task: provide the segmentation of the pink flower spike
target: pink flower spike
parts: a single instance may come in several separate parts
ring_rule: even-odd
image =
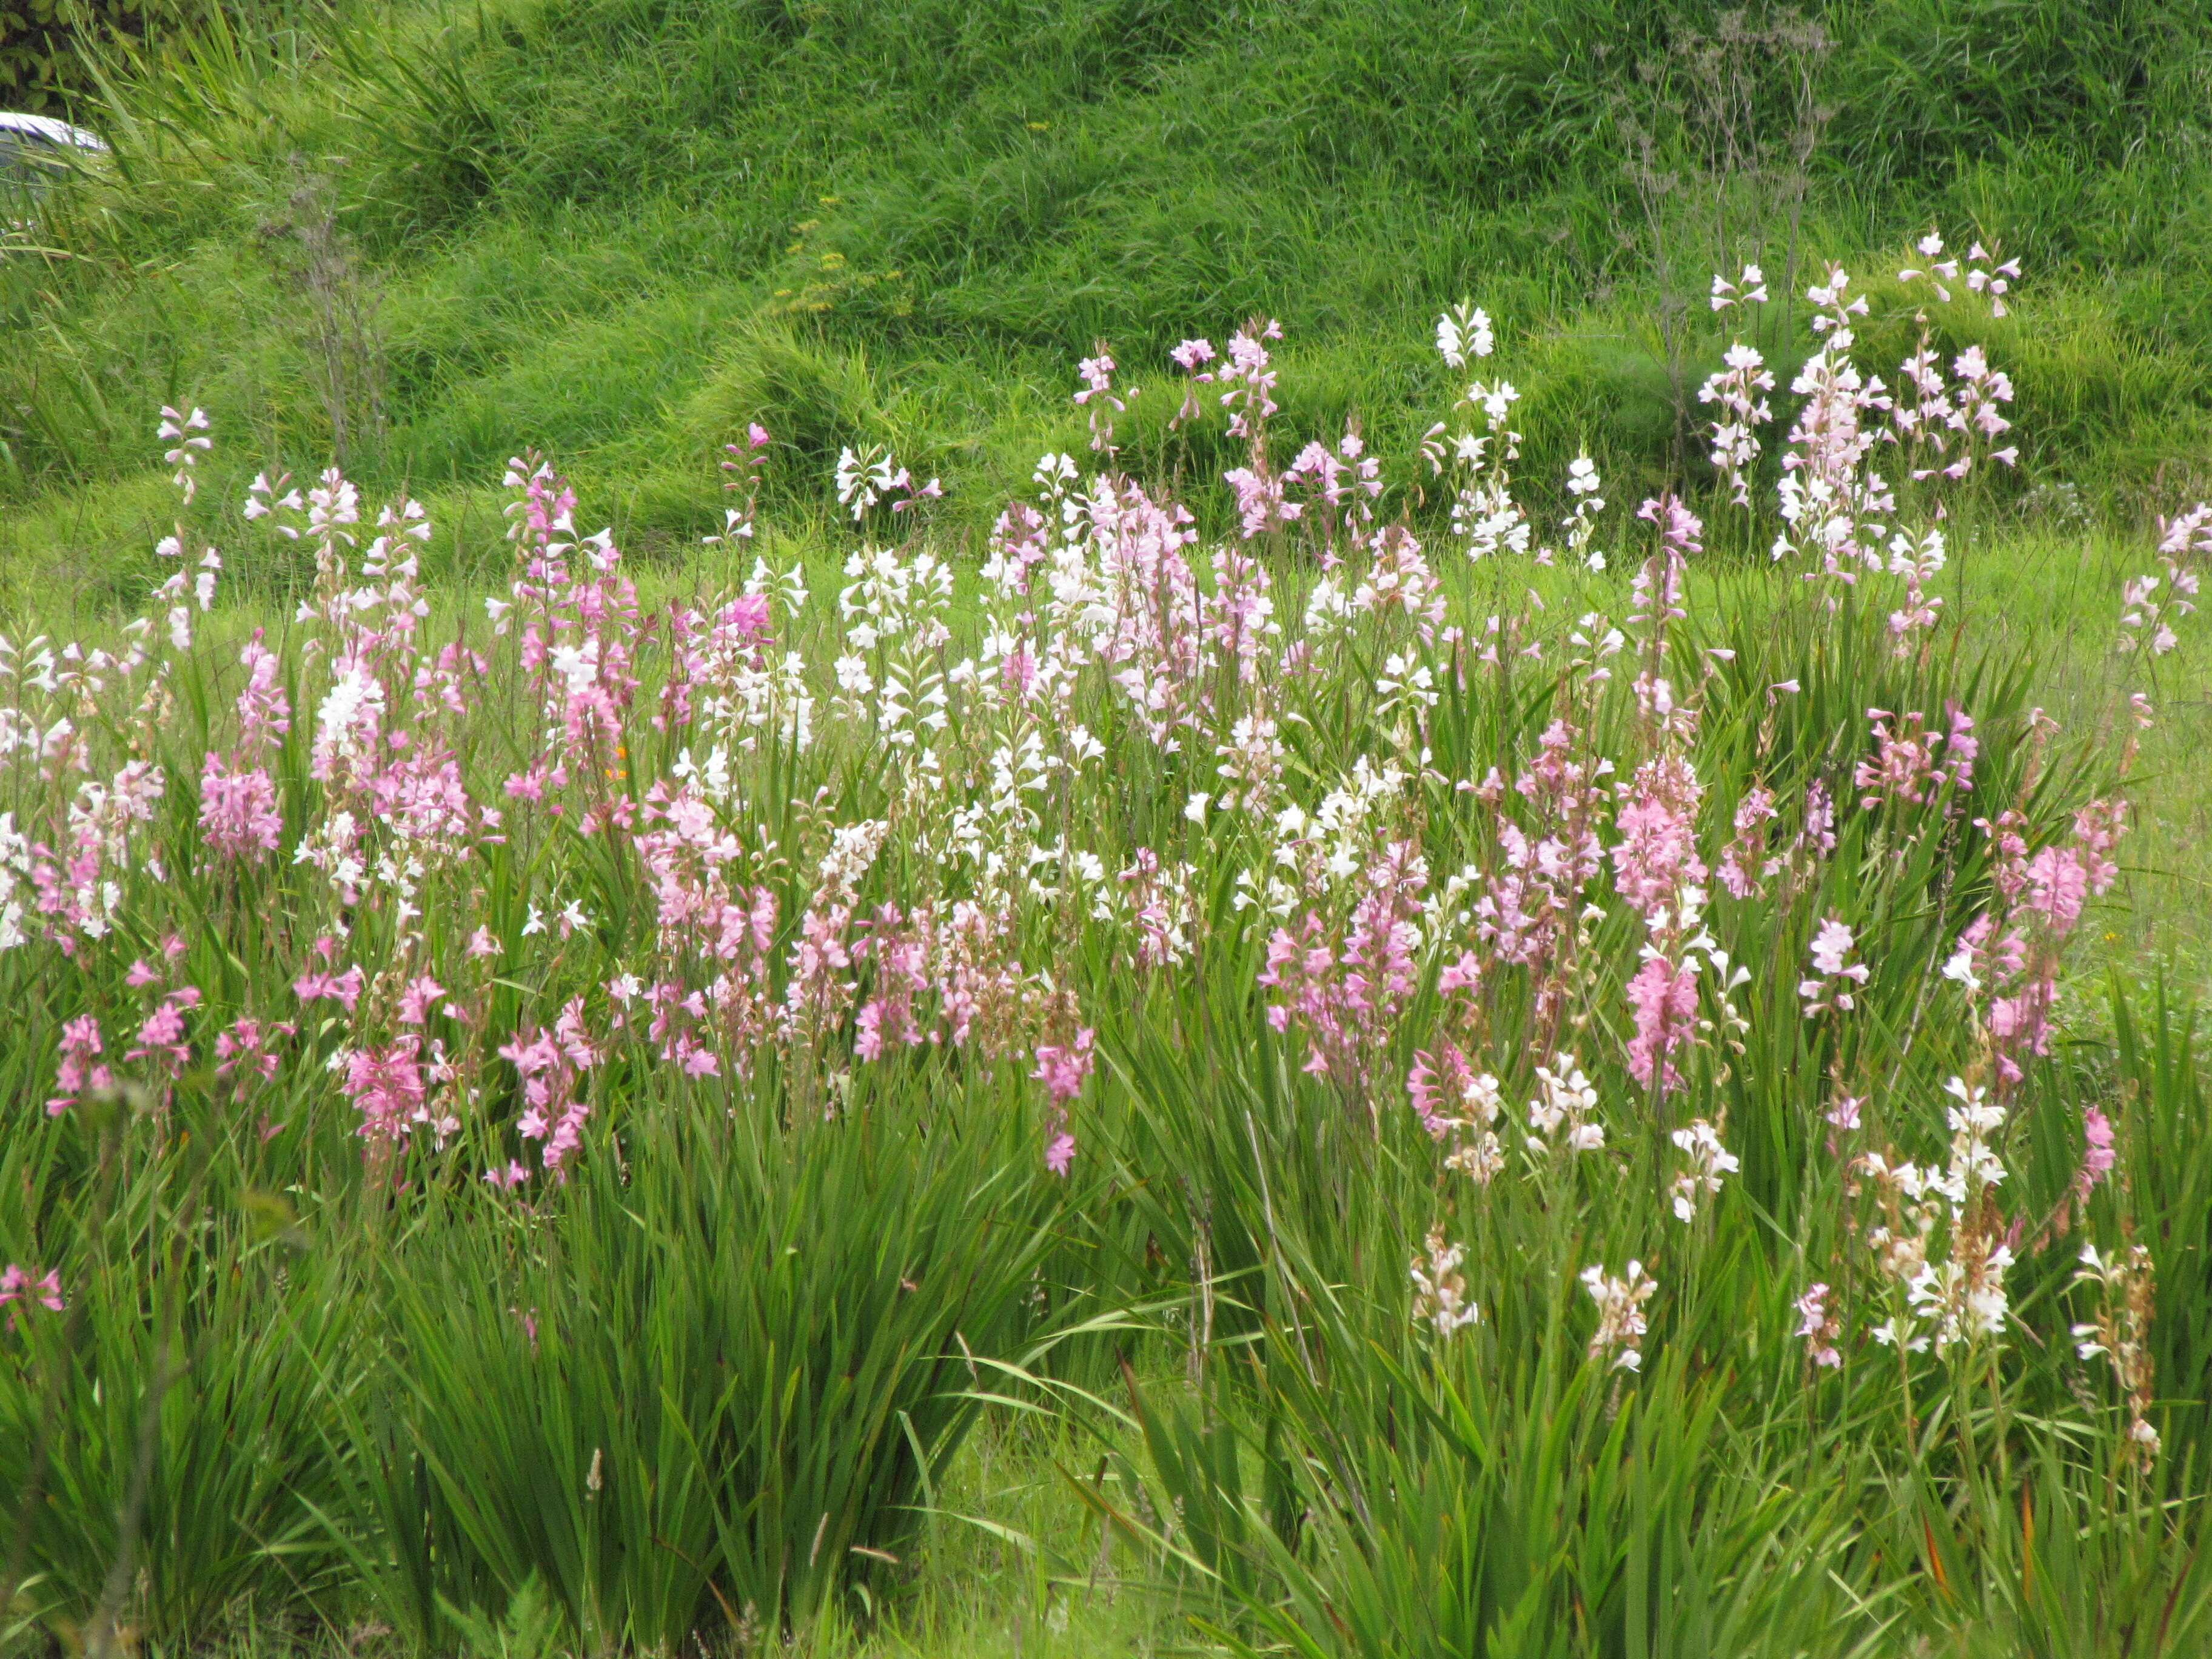
[[[396,1142],[404,1139],[415,1122],[426,1121],[426,1079],[418,1061],[420,1038],[410,1036],[398,1039],[383,1050],[358,1050],[349,1055],[341,1086],[362,1115],[357,1133],[365,1139]]]
[[[1088,1027],[1079,1030],[1072,1045],[1041,1045],[1036,1049],[1036,1068],[1030,1075],[1034,1079],[1044,1082],[1054,1102],[1062,1105],[1079,1094],[1096,1062],[1091,1049],[1096,1032]]]
[[[2078,1197],[2086,1200],[2091,1191],[2104,1181],[2116,1163],[2114,1132],[2109,1120],[2099,1107],[2092,1104],[2085,1111],[2083,1157],[2073,1186]]]
[[[1698,1007],[1697,961],[1693,957],[1678,966],[1656,955],[1645,962],[1626,988],[1637,1030],[1627,1048],[1629,1069],[1641,1087],[1664,1094],[1682,1085],[1682,1079],[1669,1058],[1674,1051],[1686,1044],[1692,1034]]]
[[[275,787],[264,768],[226,763],[223,757],[210,750],[204,756],[200,786],[200,823],[204,843],[221,858],[248,860],[276,848],[282,834],[282,818],[276,808]]]
[[[102,1090],[112,1085],[112,1076],[108,1067],[95,1059],[104,1052],[102,1036],[96,1017],[86,1015],[65,1023],[60,1042],[60,1057],[57,1072],[57,1094],[46,1103],[49,1116],[58,1116],[74,1105],[83,1091]]]

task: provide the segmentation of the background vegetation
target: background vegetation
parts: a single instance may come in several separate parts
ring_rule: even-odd
[[[870,436],[952,483],[961,526],[979,530],[1047,439],[1080,430],[1064,399],[1065,366],[1102,338],[1127,362],[1151,366],[1184,333],[1220,337],[1254,313],[1282,319],[1302,428],[1333,428],[1355,411],[1386,453],[1406,454],[1443,380],[1425,337],[1442,307],[1469,295],[1500,319],[1508,374],[1528,389],[1529,471],[1551,489],[1580,444],[1631,494],[1683,470],[1675,406],[1721,346],[1700,301],[1714,269],[1892,252],[1934,224],[2020,257],[2042,295],[2037,326],[2003,338],[2034,440],[2022,481],[2071,483],[2096,511],[2139,516],[2200,469],[2212,351],[2205,110],[2212,106],[2212,25],[2191,4],[1856,0],[1784,14],[1624,0],[1301,0],[1260,5],[1127,0],[854,1],[501,0],[480,6],[240,15],[139,58],[101,56],[112,94],[73,106],[118,147],[113,180],[41,222],[46,254],[0,260],[0,496],[79,554],[56,562],[97,580],[69,528],[131,519],[143,410],[198,401],[242,437],[238,462],[307,462],[332,447],[334,363],[348,466],[373,485],[407,478],[418,494],[483,487],[518,442],[563,456],[592,513],[624,530],[693,537],[713,520],[714,448],[756,415],[790,446],[780,486],[814,503],[840,443]]]
[[[0,9],[0,98],[12,112],[59,113],[72,100],[96,93],[100,82],[85,49],[125,41],[157,48],[163,39],[204,21],[207,8],[200,0],[12,0]]]

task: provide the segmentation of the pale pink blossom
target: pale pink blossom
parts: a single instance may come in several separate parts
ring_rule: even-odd
[[[1831,1008],[1847,1012],[1855,1007],[1854,988],[1863,986],[1871,975],[1868,964],[1848,961],[1854,948],[1853,930],[1832,915],[1823,921],[1810,946],[1810,957],[1817,977],[1802,981],[1798,988],[1808,1017]]]
[[[1841,1322],[1826,1309],[1826,1301],[1830,1293],[1829,1285],[1816,1282],[1793,1304],[1801,1319],[1796,1334],[1808,1343],[1808,1357],[1815,1366],[1832,1369],[1840,1365],[1842,1357],[1835,1344],[1842,1331]]]

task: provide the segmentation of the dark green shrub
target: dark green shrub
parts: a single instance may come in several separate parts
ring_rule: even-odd
[[[0,106],[30,112],[60,114],[74,96],[92,87],[82,49],[88,42],[157,39],[191,24],[205,0],[0,0]]]

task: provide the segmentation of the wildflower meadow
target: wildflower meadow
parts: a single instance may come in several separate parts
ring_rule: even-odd
[[[776,532],[778,430],[751,418],[727,434],[724,524],[682,562],[638,564],[584,521],[556,458],[523,453],[504,469],[506,568],[486,590],[423,574],[446,528],[406,493],[377,501],[335,467],[210,500],[225,422],[192,406],[160,411],[175,527],[139,557],[151,599],[127,626],[0,641],[0,1644],[25,1652],[741,1653],[916,1640],[915,1586],[993,1565],[981,1641],[1255,1655],[2188,1655],[2211,1648],[2212,1133],[2191,1010],[2157,983],[2082,969],[2084,941],[2118,897],[2141,774],[2212,543],[2212,507],[2173,501],[2095,619],[2111,695],[2063,724],[2034,702],[2036,664],[1954,619],[1960,557],[1989,542],[2022,438],[2006,364],[1954,331],[2036,303],[2016,262],[1928,234],[1899,270],[1723,272],[1702,302],[1733,343],[1694,396],[1709,489],[1620,501],[1587,453],[1532,492],[1492,317],[1462,305],[1433,325],[1455,398],[1402,450],[1286,422],[1281,328],[1263,317],[1133,368],[1101,345],[1067,385],[1088,445],[1043,455],[972,556],[938,529],[948,488],[877,443],[843,447],[821,543]],[[993,1510],[974,1470],[1024,1458],[1029,1508]]]

